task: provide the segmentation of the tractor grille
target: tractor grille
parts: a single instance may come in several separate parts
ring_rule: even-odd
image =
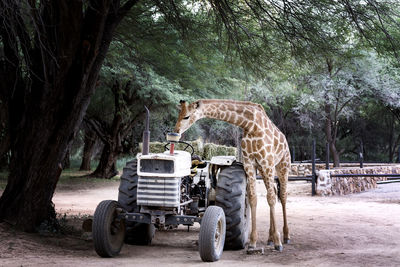
[[[148,177],[140,176],[138,181],[137,198],[137,205],[151,206],[170,207],[175,207],[179,206],[180,202],[180,178],[162,177]]]

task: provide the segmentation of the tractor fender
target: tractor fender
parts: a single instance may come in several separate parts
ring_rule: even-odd
[[[210,164],[212,164],[220,166],[229,166],[231,165],[236,161],[236,157],[234,156],[215,156],[211,158]]]

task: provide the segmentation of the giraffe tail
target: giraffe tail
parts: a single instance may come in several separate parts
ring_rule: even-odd
[[[277,181],[276,193],[278,197],[278,201],[281,202],[281,191],[280,182],[278,178]]]

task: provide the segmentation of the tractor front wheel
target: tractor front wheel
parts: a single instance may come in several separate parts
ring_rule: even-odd
[[[224,246],[225,238],[226,226],[225,215],[223,209],[219,207],[215,206],[209,206],[206,210],[205,214],[202,218],[201,223],[199,238],[199,251],[201,259],[206,262],[213,262],[219,260],[222,254]]]
[[[99,256],[104,257],[113,257],[119,254],[120,251],[124,242],[125,234],[125,221],[117,216],[122,210],[120,205],[117,201],[111,200],[104,200],[98,205],[94,214],[92,230],[93,232],[93,238],[95,250]]]

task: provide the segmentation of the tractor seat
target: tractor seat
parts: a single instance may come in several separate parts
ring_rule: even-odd
[[[192,169],[196,167],[199,168],[205,168],[207,166],[207,162],[203,161],[199,155],[194,154],[191,158],[192,162],[192,167],[191,167]]]
[[[197,155],[193,155],[192,158],[191,175],[192,177],[196,175],[197,173],[197,169],[200,168],[205,168],[207,166],[207,162],[201,160],[201,157]]]

